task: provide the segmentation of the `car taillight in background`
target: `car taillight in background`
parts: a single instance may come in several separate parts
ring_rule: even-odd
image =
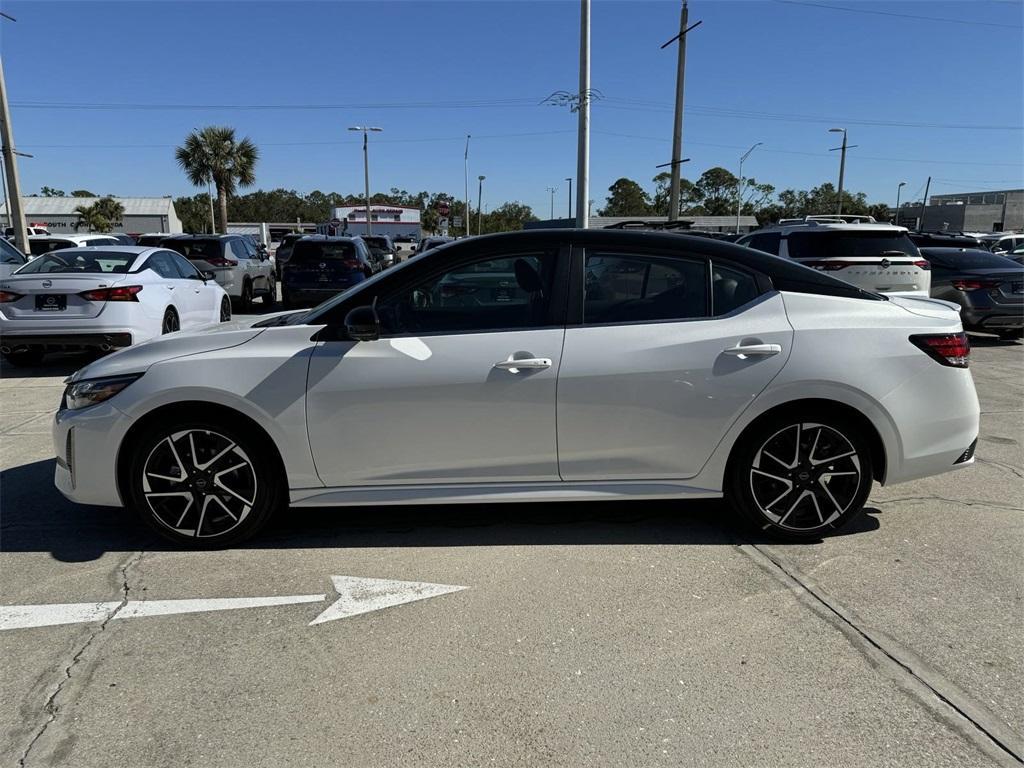
[[[969,368],[970,346],[966,332],[961,332],[954,334],[925,334],[913,335],[908,338],[912,343],[941,364],[952,367]]]
[[[22,297],[22,295],[11,292],[5,291],[0,291],[0,303],[8,303],[16,301]]]
[[[83,292],[78,295],[89,301],[138,301],[137,295],[144,287],[140,285],[133,285],[99,289]]]
[[[211,265],[221,267],[234,267],[238,265],[237,261],[218,256],[206,257],[196,256],[195,259],[203,259]]]
[[[917,260],[913,262],[913,265],[923,270],[931,270],[930,263],[926,260]]]
[[[837,271],[852,266],[858,266],[855,264],[850,262],[830,261],[806,261],[802,262],[806,266],[816,269],[826,271]]]
[[[981,289],[990,290],[997,288],[1001,282],[994,280],[968,279],[953,279],[950,284],[957,290],[966,291]]]

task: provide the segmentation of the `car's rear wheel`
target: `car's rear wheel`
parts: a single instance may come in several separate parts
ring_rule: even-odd
[[[231,308],[231,303],[228,297],[224,296],[221,301],[220,310],[220,322],[227,322],[231,320],[232,313]]]
[[[252,309],[253,293],[252,284],[247,278],[243,283],[242,291],[238,300],[238,307],[241,312],[248,312]]]
[[[861,514],[873,481],[872,459],[869,447],[861,431],[844,419],[823,415],[819,417],[794,413],[767,420],[743,436],[743,443],[735,447],[729,465],[726,493],[727,499],[739,516],[758,529],[787,539],[817,539],[848,524]]]
[[[40,348],[33,348],[33,349],[4,353],[3,356],[6,361],[13,366],[20,367],[26,367],[38,365],[42,362],[45,354],[44,350]]]
[[[1012,329],[1012,330],[999,331],[999,338],[1003,340],[1012,340],[1024,338],[1024,329]]]
[[[161,535],[177,543],[198,547],[221,547],[239,542],[255,534],[286,501],[287,489],[264,438],[243,427],[213,420],[152,426],[132,446],[132,455],[122,487],[127,489],[130,507]]]
[[[165,311],[164,317],[162,322],[161,333],[166,334],[172,333],[180,330],[180,319],[174,307],[168,307]]]

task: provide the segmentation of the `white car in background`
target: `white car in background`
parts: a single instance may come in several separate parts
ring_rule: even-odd
[[[181,545],[222,546],[243,540],[285,506],[316,506],[722,498],[759,531],[812,540],[850,523],[861,511],[874,481],[892,484],[971,465],[979,426],[979,406],[968,365],[969,347],[956,306],[927,298],[882,297],[787,260],[710,239],[650,231],[538,230],[470,238],[438,247],[365,280],[314,308],[155,341],[96,361],[72,375],[53,426],[57,489],[77,503],[130,507],[158,532]]]
[[[194,329],[231,319],[231,304],[223,289],[175,252],[165,249],[130,246],[68,248],[41,255],[0,281],[0,350],[6,360],[15,365],[38,364],[48,351],[94,349],[102,352],[129,346],[182,329]]]
[[[42,234],[28,236],[29,250],[28,258],[33,259],[41,255],[57,250],[80,247],[99,246],[118,246],[122,244],[118,239],[109,235],[95,234],[79,235],[75,234],[59,235]]]
[[[26,263],[27,259],[20,251],[4,238],[0,238],[0,278],[6,277]]]
[[[812,216],[802,220],[788,220],[756,231],[736,240],[737,244],[795,260],[807,266],[830,274],[867,291],[885,294],[928,297],[930,291],[931,279],[930,266],[910,239],[907,228],[876,222],[870,217],[849,217],[849,222],[840,217]]]

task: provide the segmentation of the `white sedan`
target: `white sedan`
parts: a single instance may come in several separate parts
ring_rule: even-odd
[[[11,364],[37,364],[47,351],[91,349],[107,351],[132,345],[183,329],[194,329],[231,319],[231,304],[223,289],[180,255],[167,249],[131,246],[104,246],[61,249],[39,256],[0,281],[0,350]]]
[[[444,245],[364,281],[308,312],[284,313],[199,334],[180,334],[101,359],[72,375],[55,421],[56,485],[68,498],[87,505],[127,505],[164,536],[182,545],[224,546],[254,534],[277,509],[293,506],[724,498],[753,526],[782,536],[813,539],[846,525],[860,513],[874,481],[891,484],[971,465],[979,423],[979,406],[968,365],[970,349],[955,305],[926,298],[884,298],[788,260],[735,245],[668,233],[597,230],[538,230],[473,238]]]

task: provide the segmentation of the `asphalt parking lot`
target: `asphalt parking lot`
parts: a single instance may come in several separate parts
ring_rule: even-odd
[[[79,621],[57,625],[0,627],[0,763],[29,766],[479,766],[483,765],[896,766],[1019,766],[1024,756],[1024,345],[975,337],[972,367],[984,411],[976,463],[967,470],[874,491],[858,525],[824,542],[783,546],[733,529],[721,504],[522,505],[294,511],[244,548],[215,552],[182,552],[158,540],[120,510],[72,506],[54,490],[50,425],[66,375],[83,361],[68,357],[32,370],[0,368],[0,525],[0,581],[3,605],[90,604]],[[464,589],[355,614],[431,591],[353,579],[425,582]]]

